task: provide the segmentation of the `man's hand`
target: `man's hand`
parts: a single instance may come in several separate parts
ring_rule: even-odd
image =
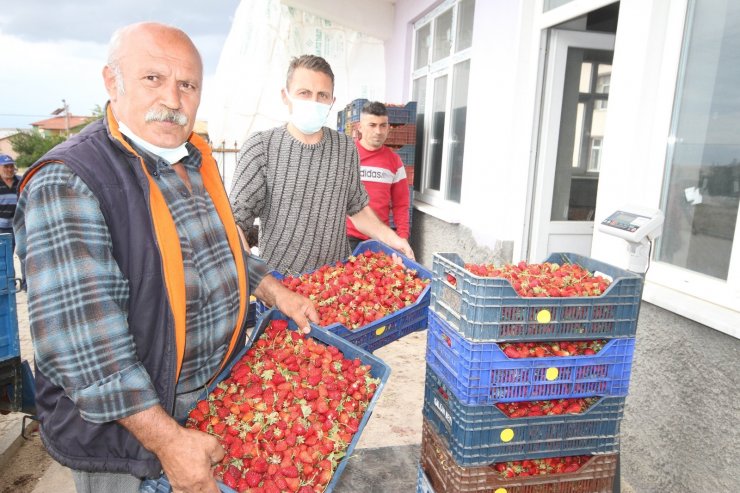
[[[407,240],[398,236],[394,234],[394,237],[389,238],[388,246],[395,249],[399,251],[411,260],[415,260],[415,255]]]
[[[307,298],[291,291],[283,285],[271,275],[267,275],[261,281],[254,293],[257,297],[269,306],[275,306],[284,314],[293,320],[302,331],[306,334],[310,332],[309,320],[314,323],[318,323],[320,319],[312,302]]]
[[[402,253],[410,259],[415,260],[414,254],[407,240],[400,237],[390,228],[378,219],[368,204],[359,212],[352,216],[349,216],[357,230],[369,237],[380,241]]]
[[[281,286],[283,289],[276,294],[276,306],[281,312],[292,319],[306,335],[310,332],[309,320],[315,323],[319,323],[320,319],[312,301],[307,298]]]
[[[180,439],[172,443],[157,455],[168,478],[174,493],[188,493],[211,492],[216,493],[220,491],[214,479],[212,467],[222,460],[225,452],[222,447],[214,436],[195,430],[181,428]]]
[[[146,449],[154,453],[160,461],[173,489],[173,493],[220,493],[212,473],[212,467],[223,459],[225,452],[215,437],[196,430],[187,429],[181,426],[158,405],[125,418],[120,419],[119,423],[132,433]]]

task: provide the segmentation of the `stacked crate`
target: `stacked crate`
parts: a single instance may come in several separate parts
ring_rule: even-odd
[[[421,463],[419,490],[440,493],[463,492],[529,492],[542,491],[568,493],[610,492],[615,476],[619,445],[619,431],[629,384],[643,279],[635,274],[576,254],[553,254],[546,262],[561,264],[572,263],[613,280],[608,289],[599,297],[548,298],[522,298],[506,279],[476,276],[466,269],[459,255],[439,253],[433,256],[432,300],[430,304]],[[520,342],[581,341],[607,339],[603,349],[592,355],[510,359],[498,344]],[[592,456],[577,471],[559,474],[503,478],[491,465],[505,462],[572,456]],[[582,413],[509,418],[496,404],[565,399],[586,398],[591,405]]]
[[[0,234],[0,400],[7,401],[8,409],[12,411],[20,411],[22,406],[22,371],[19,336],[16,310],[15,287],[15,278],[13,260],[13,239],[11,233]]]
[[[385,144],[396,152],[403,162],[408,180],[410,203],[413,204],[413,186],[415,162],[416,126],[417,103],[412,101],[404,105],[384,103],[387,109],[390,128],[388,137]],[[349,103],[344,109],[339,111],[337,117],[337,130],[355,138],[359,137],[359,124],[362,107],[369,100],[365,99],[356,99]],[[412,222],[412,207],[409,207],[409,227]],[[390,225],[395,229],[391,211]]]

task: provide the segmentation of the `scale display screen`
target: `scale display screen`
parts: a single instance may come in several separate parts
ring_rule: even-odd
[[[617,211],[602,222],[602,224],[632,232],[636,231],[639,227],[649,222],[651,218],[621,211]]]
[[[653,210],[633,206],[617,210],[603,220],[599,226],[599,230],[606,233],[623,238],[628,241],[639,242],[646,236],[653,238],[659,236],[663,222],[663,213],[657,209]]]

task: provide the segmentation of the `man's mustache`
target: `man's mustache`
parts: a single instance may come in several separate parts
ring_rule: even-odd
[[[155,108],[149,110],[145,116],[145,122],[162,122],[173,123],[183,127],[188,124],[188,117],[184,114],[177,110],[168,108],[154,109]]]

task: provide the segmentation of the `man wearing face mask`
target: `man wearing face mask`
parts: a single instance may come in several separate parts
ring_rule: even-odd
[[[323,126],[334,102],[334,76],[330,66],[322,57],[303,55],[290,61],[282,97],[290,112],[289,122],[285,125],[252,135],[243,145],[230,197],[236,221],[244,230],[252,225],[255,218],[260,217],[260,245],[262,256],[270,267],[284,274],[302,273],[344,259],[351,253],[346,232],[346,216],[350,218],[358,231],[371,238],[381,241],[413,259],[413,252],[406,240],[380,221],[369,206],[369,199],[360,179],[359,159],[355,145],[349,137]]]

